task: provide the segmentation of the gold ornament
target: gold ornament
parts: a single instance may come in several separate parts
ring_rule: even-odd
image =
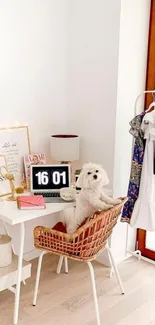
[[[7,200],[12,201],[16,201],[16,199],[17,199],[15,195],[16,191],[14,182],[15,180],[14,175],[8,172],[7,168],[5,166],[1,166],[0,171],[1,176],[6,180],[8,180],[10,184],[11,194],[12,192],[11,196],[7,197]],[[6,171],[6,172],[4,175],[1,171],[3,167]]]

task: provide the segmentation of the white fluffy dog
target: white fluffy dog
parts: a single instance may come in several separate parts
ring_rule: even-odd
[[[71,209],[66,210],[66,213],[64,214],[63,221],[69,234],[74,233],[80,225],[84,222],[86,218],[92,216],[96,210],[107,210],[111,208],[115,205],[121,202],[119,199],[115,200],[113,198],[109,197],[105,194],[103,190],[103,186],[108,185],[109,181],[106,171],[100,165],[89,163],[84,165],[77,181],[76,186],[81,188],[80,192],[76,199],[76,206],[75,210]]]

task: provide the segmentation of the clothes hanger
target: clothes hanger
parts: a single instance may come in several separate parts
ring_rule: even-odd
[[[155,91],[152,92],[153,101],[149,106],[147,110],[145,110],[145,113],[151,112],[150,111],[153,106],[155,109]]]
[[[151,93],[154,99],[155,99],[155,90],[146,90],[144,91],[138,95],[135,101],[135,102],[134,116],[138,115],[137,114],[137,103],[140,97],[143,95],[143,96],[148,93]],[[155,103],[155,100],[154,101]],[[147,110],[148,112],[148,109]],[[145,111],[146,113],[146,110]]]

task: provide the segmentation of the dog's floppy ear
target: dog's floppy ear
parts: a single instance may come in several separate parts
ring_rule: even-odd
[[[81,171],[76,183],[76,187],[81,188],[83,187],[83,181],[84,175],[82,171]]]

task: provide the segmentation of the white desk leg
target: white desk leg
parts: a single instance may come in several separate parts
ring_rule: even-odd
[[[15,297],[15,301],[14,312],[13,324],[16,325],[18,322],[19,306],[20,294],[20,290],[22,278],[22,265],[23,257],[24,243],[25,231],[25,227],[24,223],[21,223],[20,226],[20,247],[18,259],[18,264],[17,281]]]

